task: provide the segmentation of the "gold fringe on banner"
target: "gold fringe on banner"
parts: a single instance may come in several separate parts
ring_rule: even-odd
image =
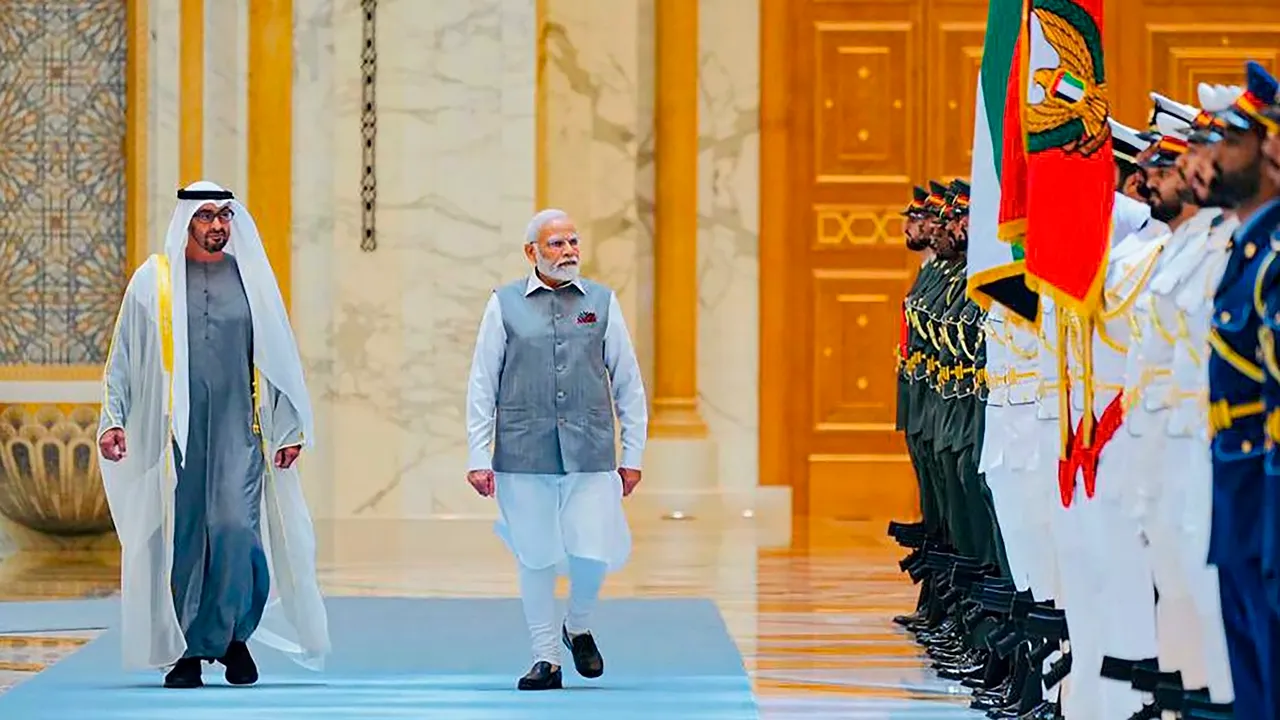
[[[1092,349],[1095,317],[1092,313],[1082,316],[1081,321],[1082,344],[1083,398],[1083,404],[1084,408],[1081,427],[1082,439],[1082,447],[1087,448],[1092,447],[1094,419],[1094,380],[1092,364]]]
[[[1054,305],[1057,336],[1057,344],[1060,440],[1060,457],[1065,461],[1068,457],[1071,427],[1071,418],[1069,394],[1070,388],[1069,368],[1067,358],[1070,342],[1070,331],[1067,312],[1060,306]]]

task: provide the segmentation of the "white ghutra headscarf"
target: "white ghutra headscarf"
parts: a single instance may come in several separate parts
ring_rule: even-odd
[[[296,342],[277,282],[257,227],[248,209],[223,187],[208,181],[198,181],[178,191],[178,202],[167,231],[164,250],[170,264],[173,299],[173,345],[174,349],[173,392],[173,430],[179,448],[185,458],[190,417],[188,333],[186,307],[186,252],[191,219],[201,207],[211,203],[219,209],[230,207],[234,213],[225,252],[234,256],[251,311],[253,328],[253,362],[271,384],[287,396],[299,416],[304,445],[310,445],[314,436],[313,414]]]

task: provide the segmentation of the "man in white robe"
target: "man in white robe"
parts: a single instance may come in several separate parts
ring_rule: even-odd
[[[303,665],[317,669],[329,646],[327,620],[315,575],[315,539],[294,461],[313,436],[311,407],[293,334],[258,231],[248,211],[225,189],[203,180],[180,190],[162,254],[153,255],[135,272],[124,295],[104,373],[104,397],[99,435],[105,489],[122,548],[122,628],[125,665],[131,668],[170,668],[164,681],[167,688],[201,687],[201,662],[221,662],[230,685],[250,685],[259,675],[247,643],[251,638],[285,652]]]
[[[523,248],[533,272],[493,291],[481,320],[468,387],[467,418],[470,455],[468,481],[481,496],[496,496],[501,517],[496,528],[518,561],[522,600],[533,647],[533,666],[517,683],[520,690],[561,689],[560,643],[570,650],[577,673],[590,679],[602,675],[604,662],[590,629],[590,617],[606,574],[621,567],[630,555],[630,535],[621,502],[641,480],[641,460],[647,433],[647,404],[636,357],[615,292],[605,286],[579,277],[580,252],[578,231],[566,213],[552,209],[537,213],[527,227]],[[555,578],[566,570],[570,580],[568,611],[562,623],[555,615]],[[621,461],[616,457],[614,411],[621,426]]]

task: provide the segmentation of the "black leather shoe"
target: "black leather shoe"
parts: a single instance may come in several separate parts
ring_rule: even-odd
[[[571,636],[566,628],[562,626],[562,639],[566,647],[572,652],[576,673],[585,678],[598,678],[604,673],[604,662],[592,635],[588,632]]]
[[[1029,712],[1019,716],[1019,720],[1062,720],[1059,706],[1055,703],[1046,701],[1034,708]]]
[[[920,622],[922,618],[918,612],[912,614],[895,616],[892,621],[898,625],[905,627],[909,627]]]
[[[560,668],[545,661],[539,661],[534,663],[529,672],[518,681],[518,689],[532,691],[562,689],[562,672]]]
[[[218,661],[226,667],[224,676],[228,684],[241,686],[255,684],[259,678],[258,670],[249,650],[244,642],[238,641],[232,641],[228,647],[226,654]]]
[[[164,687],[175,689],[189,689],[198,688],[203,685],[202,679],[201,660],[197,658],[181,658],[166,675],[164,681]]]
[[[1151,704],[1146,704],[1132,715],[1128,720],[1160,720],[1162,709],[1152,702]]]

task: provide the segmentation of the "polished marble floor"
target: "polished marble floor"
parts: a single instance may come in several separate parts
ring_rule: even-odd
[[[961,689],[929,672],[917,647],[889,619],[914,605],[914,589],[895,567],[901,551],[883,536],[884,524],[812,522],[803,546],[773,540],[751,519],[633,522],[635,549],[630,564],[606,584],[606,597],[704,597],[715,599],[753,679],[763,718],[975,718]],[[486,522],[460,520],[429,522],[361,522],[319,528],[322,584],[329,595],[464,596],[514,596],[517,592],[515,567]],[[29,600],[112,595],[118,588],[118,558],[109,551],[95,554],[19,554],[0,561],[0,600]],[[90,632],[0,637],[0,692],[63,658],[94,636]]]

